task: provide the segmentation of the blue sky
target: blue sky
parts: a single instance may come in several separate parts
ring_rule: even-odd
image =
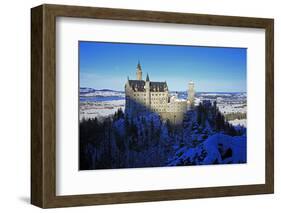
[[[186,46],[164,45],[111,43],[79,41],[79,55],[80,87],[89,87],[97,89],[103,89],[124,90],[124,86],[128,75],[130,79],[136,79],[136,67],[139,60],[141,64],[144,80],[148,72],[151,81],[164,81],[166,80],[170,91],[185,91],[190,80],[194,81],[196,91],[205,92],[246,92],[246,68],[247,48],[202,47],[196,46]]]

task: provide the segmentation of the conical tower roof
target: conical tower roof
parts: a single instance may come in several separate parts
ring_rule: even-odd
[[[150,81],[149,78],[149,76],[147,72],[146,81]]]
[[[137,69],[142,70],[141,66],[140,61],[138,61],[137,68]]]

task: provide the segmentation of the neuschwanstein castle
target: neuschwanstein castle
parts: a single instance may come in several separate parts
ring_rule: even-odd
[[[194,105],[195,91],[193,82],[189,82],[188,87],[188,99],[179,99],[176,95],[170,96],[167,82],[160,82],[150,81],[148,73],[145,80],[142,79],[142,69],[140,63],[138,63],[136,73],[136,80],[130,80],[128,79],[125,85],[125,90],[126,100],[125,111],[127,115],[135,116],[143,112],[152,111],[158,113],[162,119],[167,120],[175,124],[182,122],[184,115],[189,108]]]

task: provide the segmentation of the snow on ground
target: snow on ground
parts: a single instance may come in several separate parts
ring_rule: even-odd
[[[93,91],[95,92],[81,93],[80,96],[89,97],[101,96],[104,97],[114,96],[125,97],[125,94],[123,92],[115,91]]]
[[[228,96],[229,97],[233,95],[229,93],[228,93],[201,93],[201,96]]]
[[[105,117],[111,115],[113,115],[120,107],[124,112],[125,104],[125,100],[112,100],[110,101],[90,102],[80,102],[80,119],[81,121],[84,117],[86,119],[98,117],[97,118]]]
[[[236,120],[227,121],[234,126],[240,126],[238,125],[242,126],[247,127],[247,120],[246,119],[242,119],[238,120],[240,119],[234,119]]]
[[[220,112],[225,116],[229,115],[228,118],[228,121],[235,126],[241,125],[242,126],[246,127],[246,119],[243,119],[243,117],[246,117],[247,111],[247,93],[241,92],[243,93],[198,93],[197,96],[197,100],[198,98],[200,103],[201,102],[205,100],[208,100],[212,102],[216,101],[218,107]],[[241,118],[241,120],[236,119],[234,118]],[[234,119],[236,120],[229,120],[230,119]],[[198,100],[195,101],[198,103]]]
[[[234,104],[236,103],[231,104],[227,104],[223,103],[224,104],[217,104],[218,107],[220,111],[224,114],[235,113],[239,112],[242,113],[246,113],[247,111],[247,106],[244,104]]]
[[[198,106],[201,101],[200,98],[196,98],[195,96],[194,105],[197,106]]]
[[[197,147],[193,148],[184,147],[177,151],[174,158],[170,161],[169,166],[185,165],[205,165],[217,163],[219,164],[232,163],[246,163],[246,136],[234,136],[234,137],[220,133],[217,133],[210,137],[205,141]]]

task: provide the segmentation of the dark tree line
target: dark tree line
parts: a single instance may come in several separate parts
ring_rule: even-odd
[[[223,132],[228,135],[234,136],[238,136],[244,133],[243,131],[241,132],[240,130],[236,130],[233,125],[230,124],[226,118],[219,110],[217,106],[216,101],[212,104],[208,101],[206,102],[200,103],[198,107],[197,108],[197,121],[198,125],[203,127],[204,129],[206,125],[207,122],[209,124],[213,131],[218,132]],[[240,120],[242,117],[241,115],[241,118],[239,117]]]
[[[236,112],[232,112],[234,113],[229,113],[225,115],[225,119],[228,121],[234,120],[237,119],[246,119],[247,117],[246,113]]]
[[[80,132],[79,136],[80,142],[80,170],[95,169],[123,168],[142,167],[165,166],[165,159],[167,159],[171,148],[168,144],[169,139],[166,126],[159,118],[158,116],[152,116],[153,119],[149,119],[145,116],[130,118],[124,115],[123,111],[120,108],[114,115],[103,120],[94,119],[82,120],[80,123]]]

